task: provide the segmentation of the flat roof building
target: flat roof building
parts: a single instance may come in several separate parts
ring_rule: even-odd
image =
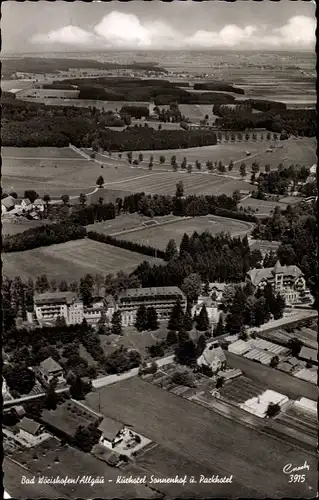
[[[170,314],[173,307],[177,300],[180,300],[182,308],[186,310],[186,297],[182,291],[176,286],[172,286],[168,287],[160,287],[140,288],[128,289],[120,293],[118,300],[118,309],[121,313],[122,321],[123,326],[133,325],[138,308],[143,304],[146,308],[150,307],[154,307],[157,313],[159,321],[169,319]]]

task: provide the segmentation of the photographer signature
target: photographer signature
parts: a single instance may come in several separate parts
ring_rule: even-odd
[[[303,465],[298,466],[294,466],[294,465],[290,463],[286,464],[283,468],[283,472],[286,474],[292,474],[296,472],[298,472],[302,470],[310,470],[310,468],[306,460]]]

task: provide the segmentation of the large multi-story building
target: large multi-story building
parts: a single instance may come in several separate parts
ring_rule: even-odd
[[[93,301],[92,305],[88,307],[83,305],[83,301],[79,299],[75,293],[67,291],[68,292],[48,292],[36,295],[34,298],[34,312],[37,320],[42,323],[55,321],[59,316],[65,319],[66,324],[81,324],[84,318],[90,324],[96,324],[100,319],[103,312],[107,313],[107,308],[103,299],[100,299]]]
[[[172,309],[177,300],[179,300],[183,309],[186,310],[186,298],[183,292],[177,287],[174,286],[170,287],[137,288],[124,290],[119,296],[117,307],[121,313],[122,325],[127,326],[134,325],[136,314],[139,307],[143,304],[146,308],[150,307],[154,307],[157,313],[159,321],[168,319]]]
[[[311,300],[310,293],[306,286],[306,282],[302,272],[296,265],[282,266],[278,260],[273,268],[269,268],[253,269],[248,272],[246,277],[246,281],[251,283],[256,289],[263,289],[267,284],[271,285],[275,293],[280,293],[285,299],[287,304],[292,304],[300,302],[306,302]]]

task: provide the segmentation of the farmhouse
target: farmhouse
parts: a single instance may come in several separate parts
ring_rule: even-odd
[[[167,320],[176,301],[180,300],[182,308],[186,310],[186,298],[183,292],[176,286],[170,287],[137,288],[135,288],[121,292],[118,299],[118,309],[121,313],[122,323],[123,326],[130,326],[134,324],[137,311],[139,306],[143,305],[146,307],[154,307],[157,313],[159,320]]]
[[[214,374],[226,366],[226,358],[223,350],[219,347],[217,343],[215,343],[206,347],[202,354],[197,360],[197,366],[211,369]]]
[[[16,425],[19,430],[19,437],[23,438],[32,444],[36,444],[42,441],[45,434],[44,426],[39,423],[32,420],[27,417],[23,417],[21,421]],[[50,434],[46,436],[51,437]]]
[[[249,282],[256,289],[263,289],[269,282],[276,293],[280,293],[285,299],[287,304],[293,304],[306,299],[310,300],[309,292],[306,287],[306,283],[302,272],[296,265],[282,266],[278,260],[273,268],[254,269],[248,272],[246,276],[246,282]]]
[[[39,367],[40,372],[46,381],[46,382],[50,382],[54,379],[57,379],[58,382],[64,382],[65,380],[63,376],[63,369],[52,357],[48,357],[48,358],[41,362],[40,365],[40,369]]]
[[[28,211],[33,209],[33,206],[28,198],[24,198],[20,199],[18,197],[15,201],[15,210],[18,212]]]
[[[1,203],[2,215],[8,212],[14,208],[16,200],[11,196],[7,196],[1,200]]]
[[[125,428],[122,424],[108,417],[104,417],[100,424],[98,428],[101,432],[100,443],[108,447],[109,448],[113,448],[123,440],[123,435]]]

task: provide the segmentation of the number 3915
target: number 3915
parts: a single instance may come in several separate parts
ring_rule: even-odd
[[[301,475],[300,475],[294,474],[296,475],[289,475],[289,483],[303,483],[305,480],[305,474]]]

